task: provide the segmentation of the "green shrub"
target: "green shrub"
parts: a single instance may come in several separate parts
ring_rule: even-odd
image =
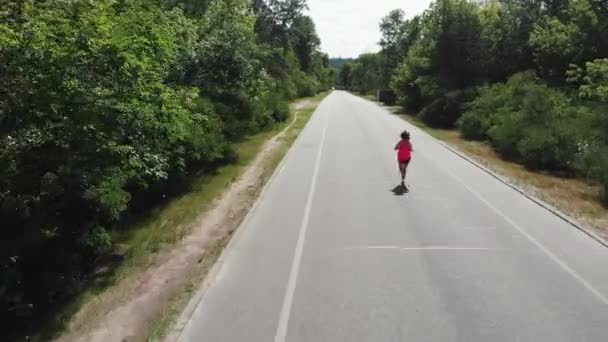
[[[319,86],[314,78],[302,72],[298,72],[296,77],[294,81],[297,91],[298,97],[308,97],[316,95],[318,91]]]
[[[472,89],[462,91],[458,90],[448,92],[442,95],[425,107],[418,115],[423,121],[432,126],[448,128],[453,127],[456,122],[461,116],[467,103],[468,102],[474,99],[475,91]]]
[[[281,91],[275,91],[273,92],[268,92],[264,97],[263,101],[263,105],[270,116],[274,122],[284,122],[289,116],[289,103],[284,96],[281,96]]]
[[[464,138],[475,140],[484,140],[488,138],[487,134],[492,125],[492,119],[494,115],[498,115],[500,111],[504,111],[506,105],[509,100],[509,94],[505,84],[497,84],[491,87],[482,87],[479,91],[479,96],[470,103],[468,108],[457,122],[457,125],[462,132]]]
[[[100,255],[107,252],[111,249],[112,245],[111,238],[109,234],[104,228],[99,226],[96,226],[84,233],[80,240],[80,242],[84,249],[92,255]]]
[[[601,199],[604,204],[608,205],[608,144],[606,144],[597,139],[593,139],[585,142],[581,149],[581,155],[580,153],[581,160],[579,167],[581,172],[592,179],[598,181],[602,188]]]
[[[524,121],[522,112],[515,112],[503,111],[500,115],[495,115],[495,121],[492,126],[488,131],[488,136],[495,149],[504,156],[508,158],[515,159],[518,157],[517,146],[522,137],[522,124]]]
[[[567,171],[574,172],[580,140],[580,119],[587,115],[585,110],[572,105],[564,94],[543,84],[531,73],[522,73],[512,76],[507,83],[482,88],[479,97],[473,101],[458,123],[465,137],[471,139],[483,139],[488,138],[497,151],[508,158],[520,161],[529,168]]]
[[[599,183],[602,187],[601,199],[608,207],[608,116],[605,114],[608,109],[608,104],[596,102],[589,104],[592,112],[584,118],[588,120],[582,120],[586,125],[582,127],[583,136],[578,150],[579,160],[577,164],[578,171],[582,174]]]

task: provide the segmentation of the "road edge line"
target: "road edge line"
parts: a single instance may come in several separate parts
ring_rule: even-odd
[[[329,125],[329,112],[324,123],[323,131],[321,137],[313,171],[312,180],[308,194],[303,219],[299,231],[291,267],[278,321],[274,339],[275,342],[283,342],[286,340],[293,301],[302,258],[306,235],[309,225],[311,211],[316,189],[319,172]]]
[[[446,143],[433,138],[439,144],[454,154],[480,169],[514,190],[518,192],[534,203],[550,212],[578,230],[584,233],[605,247],[608,247],[608,242],[590,229],[586,227],[575,219],[564,213],[555,207],[531,194],[525,190],[508,180],[503,176],[488,168],[456,149]]]

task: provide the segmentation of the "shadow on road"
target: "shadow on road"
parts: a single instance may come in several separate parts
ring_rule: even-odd
[[[397,196],[401,196],[409,192],[409,190],[407,187],[407,186],[399,184],[394,188],[390,190],[393,194]]]

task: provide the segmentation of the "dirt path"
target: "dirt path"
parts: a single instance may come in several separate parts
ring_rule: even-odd
[[[190,234],[170,250],[160,254],[155,265],[142,272],[133,274],[122,280],[115,286],[85,305],[72,320],[68,328],[68,333],[57,340],[62,342],[75,341],[99,342],[116,341],[143,341],[151,324],[155,322],[172,300],[189,284],[195,279],[204,277],[205,268],[201,263],[206,254],[215,243],[227,237],[236,230],[255,200],[255,196],[265,181],[264,176],[270,158],[282,144],[282,138],[297,119],[297,111],[314,103],[309,100],[303,100],[293,105],[296,115],[291,123],[282,131],[265,143],[253,162],[237,181],[215,202],[211,209],[198,218]]]

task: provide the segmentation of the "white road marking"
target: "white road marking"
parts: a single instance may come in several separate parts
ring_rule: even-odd
[[[291,309],[302,257],[305,240],[309,222],[313,199],[320,167],[322,154],[326,138],[326,135],[329,124],[329,114],[326,114],[325,125],[322,134],[318,152],[316,157],[312,179],[308,195],[303,218],[299,233],[292,264],[284,297],[274,342],[284,342],[286,338]]]
[[[410,247],[388,246],[353,246],[344,248],[344,250],[388,250],[411,251],[499,251],[500,249],[493,248],[473,247],[461,247],[439,246],[432,246]]]
[[[598,290],[590,283],[556,255],[526,231],[498,208],[491,203],[482,195],[472,188],[453,172],[431,159],[427,159],[430,161],[459,183],[472,194],[491,209],[499,216],[505,220],[511,226],[525,237],[541,251],[573,278],[581,284],[585,288],[604,304],[608,306],[608,298]]]

